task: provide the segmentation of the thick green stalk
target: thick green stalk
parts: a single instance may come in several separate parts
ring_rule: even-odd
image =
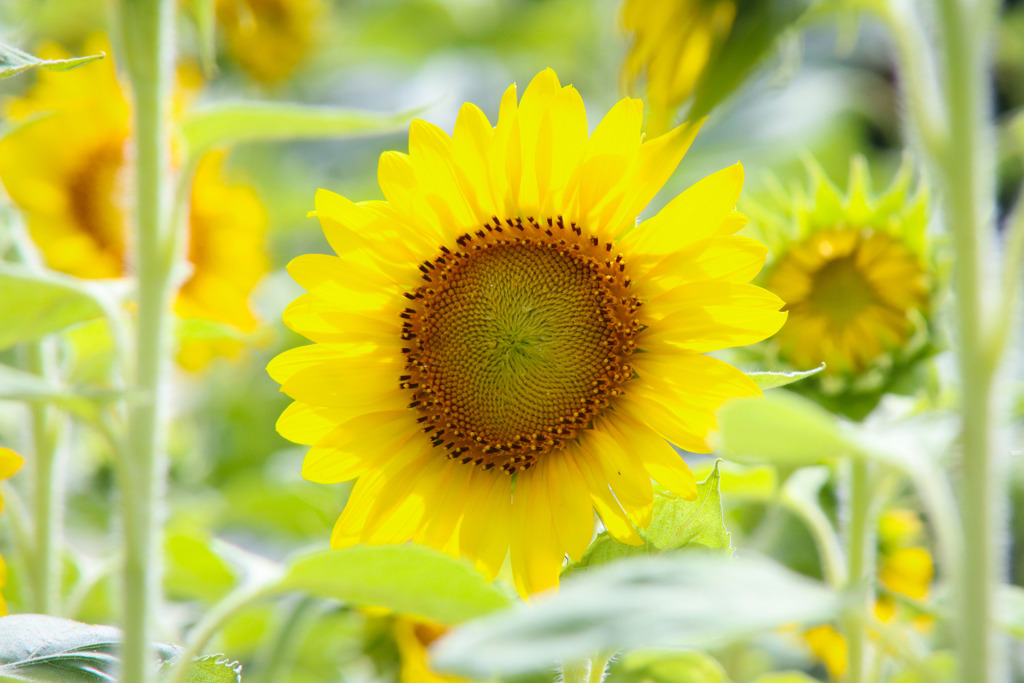
[[[176,226],[162,223],[161,218],[168,215],[169,202],[166,188],[170,187],[168,106],[173,58],[173,11],[175,3],[171,0],[121,0],[122,43],[133,94],[136,204],[135,233],[138,297],[137,329],[134,370],[134,401],[129,405],[127,453],[123,454],[125,475],[121,485],[125,548],[123,680],[128,683],[146,683],[153,668],[150,649],[160,604],[160,587],[162,575],[161,531],[166,467],[162,422],[168,360],[172,261],[166,253],[168,237]]]
[[[566,662],[562,664],[562,683],[588,683],[589,673],[589,661],[583,660],[584,661]]]
[[[30,408],[33,438],[33,517],[34,531],[32,579],[34,599],[33,610],[42,614],[57,614],[58,608],[62,540],[63,480],[58,464],[59,456],[59,434],[61,417],[56,407],[32,403]],[[49,371],[53,348],[49,340],[28,345],[25,361],[26,370],[45,377]]]
[[[847,678],[847,683],[863,683],[868,663],[868,644],[867,631],[868,619],[873,602],[874,546],[874,537],[871,520],[872,494],[869,464],[861,458],[852,458],[850,464],[850,473],[846,506],[847,577],[848,589],[852,595],[852,602],[847,608],[843,618],[843,629],[848,648],[849,668]]]
[[[949,128],[947,144],[933,153],[946,201],[947,223],[957,253],[954,275],[959,371],[961,385],[962,449],[961,513],[964,539],[962,561],[957,579],[959,679],[965,683],[990,683],[1006,676],[992,622],[994,591],[997,579],[997,540],[1005,529],[999,520],[1004,505],[1002,489],[995,485],[994,418],[997,409],[993,382],[999,358],[990,357],[990,318],[984,276],[996,262],[994,246],[994,166],[988,85],[990,75],[987,50],[992,7],[984,2],[972,7],[960,0],[941,0],[938,13],[944,44],[944,102]]]

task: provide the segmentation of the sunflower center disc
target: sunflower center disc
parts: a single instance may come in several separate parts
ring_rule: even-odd
[[[622,259],[607,259],[610,246],[586,240],[575,227],[555,227],[553,220],[548,231],[533,223],[515,223],[512,229],[489,229],[459,239],[459,252],[446,251],[425,269],[428,283],[409,296],[417,306],[406,310],[404,339],[409,343],[407,371],[401,385],[414,391],[413,407],[421,411],[426,433],[451,456],[489,468],[496,465],[509,472],[529,468],[539,454],[559,446],[586,426],[632,373],[626,361],[639,327],[634,315],[639,305],[635,298],[624,294],[628,284]]]
[[[811,288],[811,301],[815,309],[826,315],[837,325],[846,324],[853,320],[876,299],[874,291],[855,262],[855,257],[851,255],[827,261],[813,276],[813,284]]]

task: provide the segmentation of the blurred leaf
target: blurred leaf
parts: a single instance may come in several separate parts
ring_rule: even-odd
[[[730,537],[724,523],[719,488],[720,475],[717,464],[705,480],[697,484],[697,500],[689,501],[672,495],[659,493],[655,498],[651,522],[646,529],[638,531],[644,543],[638,546],[626,544],[615,539],[606,531],[599,534],[578,563],[571,563],[563,572],[564,577],[582,569],[605,564],[624,557],[696,547],[715,550],[731,550]]]
[[[0,364],[0,400],[10,400],[34,403],[53,403],[68,411],[87,419],[95,418],[97,401],[117,399],[121,394],[114,392],[98,392],[76,393],[58,387],[42,377],[5,365]]]
[[[918,668],[909,668],[897,674],[890,679],[890,683],[951,683],[956,676],[957,666],[956,656],[951,652],[943,651],[931,653]]]
[[[787,671],[783,672],[775,672],[762,675],[753,681],[753,683],[821,683],[818,679],[813,678],[804,673],[797,671]]]
[[[353,109],[312,106],[292,103],[235,101],[218,103],[190,110],[180,129],[194,159],[213,146],[248,142],[301,139],[353,137],[399,130],[408,124],[414,112],[390,113],[378,113]]]
[[[599,567],[564,582],[560,592],[537,597],[532,604],[518,606],[459,627],[437,642],[433,650],[434,668],[474,678],[497,677],[547,669],[561,662],[583,659],[595,652],[654,647],[701,647],[771,629],[783,623],[824,621],[834,616],[839,604],[838,596],[820,583],[794,573],[772,561],[749,557],[736,559],[704,553],[685,553],[635,558]]]
[[[614,665],[613,679],[627,683],[728,683],[729,679],[721,664],[705,653],[693,650],[645,649],[624,654]]]
[[[1003,628],[1016,638],[1024,639],[1024,588],[1013,585],[1004,585],[999,588],[997,603],[997,621]]]
[[[745,463],[769,462],[778,465],[802,466],[826,462],[841,456],[861,453],[858,447],[843,434],[836,418],[810,401],[788,392],[774,392],[761,399],[741,399],[727,403],[719,413],[718,445],[729,459]]]
[[[490,584],[468,564],[424,547],[412,545],[394,546],[357,546],[340,550],[319,552],[299,557],[291,565],[280,585],[283,589],[301,590],[321,597],[332,598],[360,605],[385,607],[400,613],[422,616],[446,624],[459,623],[508,606],[511,601],[502,591]]]
[[[71,278],[53,273],[40,273],[18,265],[0,264],[0,319],[3,323],[0,327],[0,350],[10,347],[18,343],[32,341],[75,324],[100,317],[104,313],[98,302]]]
[[[736,18],[725,41],[717,55],[709,63],[696,87],[693,104],[687,116],[692,120],[704,117],[720,102],[741,84],[755,66],[768,55],[781,35],[797,21],[810,4],[810,0],[738,0],[736,10]]]
[[[706,465],[694,468],[694,474],[699,476],[703,473],[709,476],[712,470],[718,469],[720,477],[719,488],[721,493],[724,493],[730,502],[747,501],[764,502],[774,500],[778,487],[778,474],[777,469],[769,465],[752,465],[748,466],[726,461],[718,461],[711,465]]]
[[[0,674],[19,681],[34,681],[49,683],[84,683],[114,681],[120,664],[116,654],[121,638],[121,632],[114,627],[87,624],[45,615],[23,614],[0,617]],[[176,646],[164,643],[156,646],[160,663],[167,662],[180,652]]]
[[[806,371],[784,371],[776,372],[772,371],[756,372],[750,372],[746,373],[757,385],[760,389],[764,390],[782,387],[822,372],[826,368],[823,362],[819,367]]]
[[[214,654],[200,657],[194,660],[187,674],[187,683],[240,683],[242,666],[238,661],[234,661],[221,654]]]
[[[0,43],[0,80],[34,67],[39,67],[54,71],[65,71],[104,58],[105,54],[101,54],[66,59],[46,60],[38,58],[14,47]]]
[[[212,602],[226,595],[237,582],[237,577],[231,565],[211,548],[211,539],[203,533],[169,533],[165,539],[166,569],[164,580],[165,589],[170,596],[176,599],[197,599]]]

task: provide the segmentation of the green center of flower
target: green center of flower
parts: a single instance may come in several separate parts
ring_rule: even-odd
[[[856,263],[856,252],[853,254],[828,261],[812,275],[812,285],[810,293],[811,303],[818,312],[828,318],[836,325],[845,325],[851,322],[876,300],[876,294]]]
[[[407,296],[415,303],[403,313],[408,365],[401,385],[415,392],[411,406],[421,411],[426,433],[451,456],[489,468],[497,466],[511,473],[531,466],[539,454],[563,445],[591,420],[633,373],[626,362],[640,325],[634,317],[640,303],[626,293],[629,283],[621,257],[608,258],[612,248],[552,220],[549,227],[514,220],[510,226],[493,225],[459,239],[458,251],[442,250],[442,256],[421,268],[428,283]]]

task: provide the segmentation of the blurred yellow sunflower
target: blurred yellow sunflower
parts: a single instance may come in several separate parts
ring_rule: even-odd
[[[889,189],[878,198],[870,197],[870,182],[865,161],[857,157],[851,167],[851,186],[845,198],[817,166],[811,166],[814,186],[809,204],[798,198],[787,219],[795,222],[797,233],[783,240],[767,275],[766,287],[782,297],[790,314],[787,323],[774,340],[783,356],[797,368],[813,368],[824,361],[828,375],[860,373],[886,353],[906,346],[927,311],[931,279],[924,252],[924,232],[927,219],[925,193],[919,192],[915,198],[907,198],[910,168],[907,164]]]
[[[267,85],[282,83],[308,55],[316,43],[319,20],[323,14],[324,8],[322,0],[216,0],[217,19],[224,31],[227,47],[232,58],[253,79]]]
[[[467,680],[456,676],[439,674],[431,668],[427,648],[436,640],[446,633],[449,629],[443,625],[423,619],[398,614],[393,621],[393,633],[399,650],[400,662],[399,683],[461,683]]]
[[[556,586],[565,555],[578,560],[591,542],[595,508],[612,536],[628,543],[641,543],[634,527],[648,524],[653,504],[652,478],[680,497],[695,497],[695,478],[665,439],[689,450],[705,452],[715,412],[729,398],[760,394],[749,377],[704,352],[752,343],[775,333],[785,320],[779,297],[748,283],[763,265],[767,248],[752,239],[732,235],[746,222],[734,209],[743,181],[738,163],[703,179],[637,227],[636,217],[675,169],[699,128],[690,124],[645,142],[641,136],[642,102],[627,99],[617,103],[590,136],[580,94],[547,70],[535,77],[518,103],[514,84],[503,96],[496,127],[472,104],[463,105],[451,136],[423,120],[411,124],[409,154],[388,151],[380,159],[379,182],[387,200],[357,203],[321,189],[314,211],[338,256],[300,255],[288,268],[306,292],[283,313],[286,324],[316,343],[282,353],[267,369],[294,401],[280,418],[277,429],[288,439],[312,446],[302,467],[305,478],[329,484],[360,477],[332,535],[332,546],[412,540],[470,558],[492,579],[509,554],[517,591],[525,595]]]
[[[916,512],[906,509],[891,509],[882,514],[879,520],[879,562],[877,577],[879,584],[891,593],[877,596],[874,607],[875,617],[881,622],[893,622],[901,616],[912,616],[911,624],[920,631],[931,626],[932,618],[926,615],[901,613],[895,596],[904,596],[913,600],[922,601],[928,598],[934,573],[932,557],[928,549],[919,545],[923,532],[923,526]],[[841,680],[845,675],[849,665],[846,639],[832,625],[820,625],[804,631],[804,639],[809,649],[824,665],[832,680]],[[872,635],[885,650],[885,643],[872,630]]]
[[[24,461],[19,455],[9,448],[4,448],[0,447],[0,479],[6,479],[14,475],[22,466]],[[7,573],[6,564],[0,556],[0,591],[6,586],[7,580]],[[0,593],[0,616],[6,615],[8,611],[6,601]],[[3,507],[3,500],[0,496],[0,511]]]
[[[624,0],[622,7],[622,22],[631,42],[622,70],[622,80],[631,90],[643,81],[645,98],[650,108],[647,131],[658,135],[669,127],[673,113],[692,93],[712,57],[730,31],[736,14],[736,3],[732,0]]]
[[[6,102],[7,117],[18,125],[0,140],[0,179],[14,202],[23,210],[29,232],[49,267],[83,278],[115,278],[131,273],[126,181],[130,170],[126,150],[130,132],[130,105],[117,78],[107,39],[96,36],[85,45],[88,52],[107,52],[108,58],[69,73],[39,72],[38,81],[25,95]],[[245,333],[252,330],[256,322],[247,304],[248,294],[268,267],[263,251],[266,215],[252,188],[227,184],[222,173],[223,154],[215,151],[200,161],[191,196],[189,256],[194,272],[179,294],[175,308],[181,316],[212,321]],[[241,345],[236,342],[187,340],[180,359],[186,367],[198,368],[210,355],[232,354]],[[180,109],[188,96],[192,71],[181,71],[174,109]],[[67,53],[51,43],[37,52],[45,58],[64,58]]]

